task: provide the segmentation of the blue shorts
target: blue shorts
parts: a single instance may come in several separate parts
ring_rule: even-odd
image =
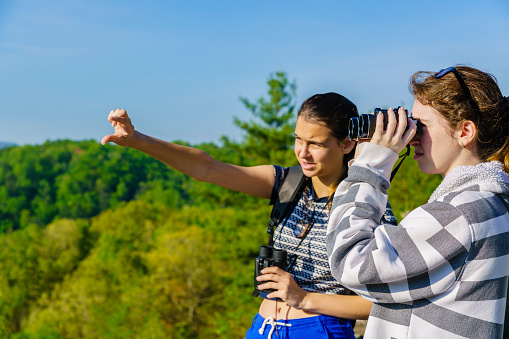
[[[354,331],[351,324],[348,320],[322,315],[307,318],[284,320],[275,320],[271,318],[266,319],[258,314],[253,319],[251,328],[246,332],[246,339],[262,338],[273,339],[311,339],[330,338],[342,338],[355,339]]]

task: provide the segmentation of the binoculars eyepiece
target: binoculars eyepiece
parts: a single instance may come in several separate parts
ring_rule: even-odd
[[[382,113],[384,117],[384,129],[386,129],[388,121],[388,110],[384,110],[379,108],[374,109],[374,114],[362,114],[357,118],[350,118],[348,129],[349,137],[352,140],[367,139],[371,139],[374,133],[376,125],[376,118],[378,113]],[[399,121],[399,114],[397,113],[400,107],[396,108],[393,108],[397,121]],[[417,120],[413,119],[412,120],[417,124]],[[406,109],[405,111],[408,117],[408,112]],[[407,127],[408,130],[408,124]]]

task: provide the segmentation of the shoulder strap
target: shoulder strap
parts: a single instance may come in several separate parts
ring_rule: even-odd
[[[300,165],[289,167],[289,170],[283,182],[280,186],[277,199],[272,210],[267,232],[270,234],[269,242],[269,246],[273,245],[274,228],[287,217],[293,210],[297,204],[300,197],[305,187],[306,178],[303,173]]]

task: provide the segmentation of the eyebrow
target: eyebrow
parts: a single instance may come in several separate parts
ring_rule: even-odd
[[[319,141],[311,139],[305,139],[305,141],[311,144],[324,145],[325,145],[325,142],[323,141]],[[303,138],[298,135],[298,134],[294,132],[294,136],[296,137],[304,140]]]

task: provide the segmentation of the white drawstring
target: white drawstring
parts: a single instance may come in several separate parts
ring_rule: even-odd
[[[264,334],[264,330],[266,325],[269,324],[271,327],[271,329],[268,336],[268,339],[271,339],[272,333],[274,332],[276,324],[277,325],[284,326],[288,326],[289,327],[293,325],[289,324],[283,323],[275,321],[274,322],[274,318],[270,317],[266,317],[260,329],[259,330],[259,334],[262,335]]]

